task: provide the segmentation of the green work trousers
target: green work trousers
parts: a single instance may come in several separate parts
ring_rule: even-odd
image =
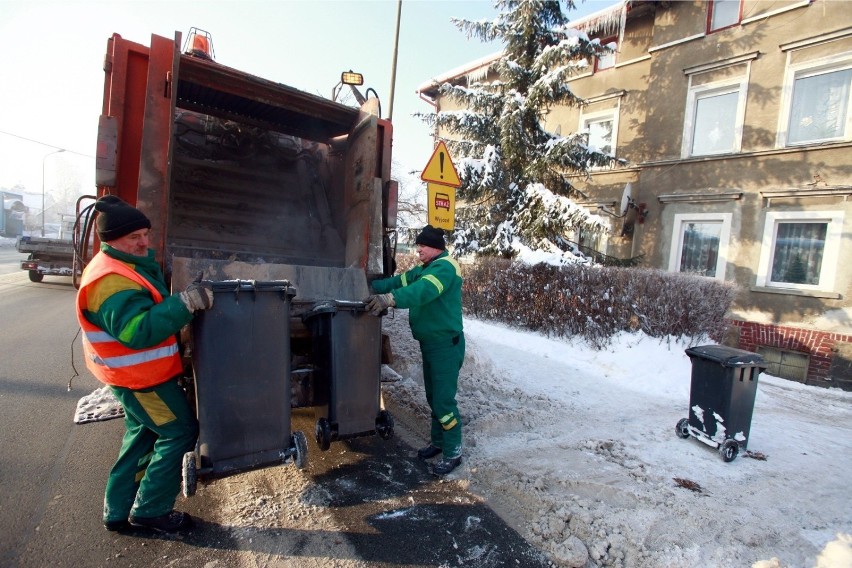
[[[107,483],[104,502],[104,522],[126,520],[130,514],[142,518],[159,516],[171,512],[180,487],[183,454],[195,448],[198,430],[197,422],[183,390],[174,378],[166,382],[149,389],[135,390],[114,386],[110,388],[124,407],[126,429],[118,458],[111,470]]]
[[[453,338],[420,344],[423,364],[425,394],[431,410],[431,442],[433,446],[442,449],[444,456],[448,458],[460,456],[462,451],[462,422],[456,400],[459,372],[463,363],[465,350],[465,342],[463,333]]]

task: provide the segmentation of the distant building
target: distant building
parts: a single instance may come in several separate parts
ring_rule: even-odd
[[[643,265],[678,272],[691,272],[737,284],[741,291],[731,311],[730,344],[763,354],[772,374],[811,384],[852,388],[852,145],[852,6],[849,2],[796,0],[635,1],[625,1],[572,23],[574,27],[618,48],[615,54],[590,63],[588,71],[569,81],[573,92],[587,101],[581,108],[553,108],[547,119],[549,129],[564,132],[588,131],[590,143],[629,161],[627,165],[593,171],[591,179],[572,180],[588,198],[580,202],[591,211],[608,215],[612,227],[608,237],[583,243],[607,255],[623,258],[641,257]],[[443,111],[457,107],[439,96],[437,86],[445,81],[463,85],[493,76],[490,67],[498,54],[451,71],[422,85],[418,93]]]

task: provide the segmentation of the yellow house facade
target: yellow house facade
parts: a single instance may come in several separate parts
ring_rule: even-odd
[[[590,179],[579,176],[572,180],[579,192],[578,203],[610,220],[611,230],[604,238],[582,243],[604,254],[624,259],[639,257],[641,265],[677,272],[689,272],[737,284],[739,294],[731,310],[729,344],[763,354],[772,374],[812,384],[852,389],[852,153],[852,10],[847,2],[818,0],[760,1],[753,0],[623,1],[571,24],[617,49],[613,55],[592,62],[569,82],[573,92],[586,101],[580,108],[553,108],[546,122],[550,131],[588,132],[590,143],[627,161],[624,165],[593,171]],[[419,95],[438,111],[454,109],[452,103],[439,97],[438,86],[446,81],[464,85],[488,78],[497,54],[431,79],[419,88]]]

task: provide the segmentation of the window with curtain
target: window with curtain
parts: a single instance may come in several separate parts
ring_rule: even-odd
[[[739,23],[741,14],[741,0],[711,0],[708,4],[709,15],[708,18],[708,33],[728,27]]]
[[[697,274],[710,277],[715,277],[719,258],[720,239],[722,226],[722,221],[717,222],[691,222],[683,223],[682,228],[679,271]]]
[[[581,229],[576,233],[576,237],[580,245],[597,252],[605,252],[605,233],[589,231],[585,229]]]
[[[672,272],[681,272],[695,274],[724,281],[727,262],[732,217],[732,213],[688,213],[675,215],[672,236],[668,270]]]
[[[852,84],[852,67],[818,72],[797,72],[794,82],[790,108],[787,143],[791,145],[844,139],[849,136],[850,88]]]
[[[754,280],[757,286],[833,292],[840,258],[840,251],[843,240],[843,223],[844,213],[840,211],[768,211],[766,217],[759,260]]]
[[[776,283],[819,285],[828,228],[828,222],[809,223],[789,222],[780,222],[777,226],[770,281]]]

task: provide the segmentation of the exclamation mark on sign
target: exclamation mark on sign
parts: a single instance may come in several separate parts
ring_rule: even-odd
[[[439,152],[439,157],[441,176],[440,174],[441,179],[443,179],[444,163],[444,152]]]

